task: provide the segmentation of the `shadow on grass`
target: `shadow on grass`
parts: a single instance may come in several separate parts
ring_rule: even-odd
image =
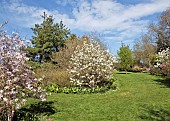
[[[57,111],[53,105],[55,103],[51,101],[46,101],[44,102],[38,102],[22,108],[15,112],[14,116],[13,121],[22,121],[20,120],[24,121],[22,120],[27,121],[38,121],[41,117],[42,119],[44,115],[45,118],[45,116],[49,116],[56,113]]]
[[[164,85],[166,87],[170,88],[170,77],[168,78],[166,78],[154,80],[155,81],[162,85]]]
[[[153,121],[170,121],[170,109],[158,108],[154,108],[148,107],[150,108],[146,108],[144,109],[145,113],[142,113],[144,114],[140,116],[141,119]]]

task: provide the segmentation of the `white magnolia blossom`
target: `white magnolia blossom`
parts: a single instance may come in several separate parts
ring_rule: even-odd
[[[158,56],[156,64],[154,66],[155,68],[160,70],[160,74],[164,75],[165,76],[170,76],[170,49],[169,48],[165,48],[167,49],[163,50],[157,54]]]
[[[115,62],[114,58],[110,55],[110,53],[103,49],[102,49],[101,45],[97,42],[87,43],[85,40],[82,47],[78,46],[71,57],[70,62],[70,66],[68,70],[70,74],[70,80],[75,84],[81,86],[86,86],[93,87],[101,84],[104,83],[110,79],[111,79],[112,75],[113,66],[113,62]]]
[[[163,63],[168,62],[170,62],[170,49],[168,48],[165,49],[167,50],[163,50],[160,52],[158,52],[157,56],[158,56],[156,61],[157,61],[155,65],[153,66],[158,67]]]
[[[168,48],[165,49],[167,50],[163,50],[160,52],[158,52],[158,60],[157,61],[161,63],[166,61],[169,60],[170,60],[170,49]]]

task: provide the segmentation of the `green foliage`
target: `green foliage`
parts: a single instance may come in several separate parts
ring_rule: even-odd
[[[117,53],[119,57],[120,61],[120,68],[127,71],[133,64],[134,62],[132,54],[132,52],[129,48],[129,46],[126,46],[122,44],[122,48],[121,46],[119,50]]]
[[[82,94],[93,93],[103,93],[110,90],[116,90],[117,88],[117,81],[116,83],[115,79],[112,79],[110,82],[102,86],[98,86],[90,88],[86,87],[77,87],[79,86],[75,87],[76,86],[68,87],[60,87],[55,83],[51,84],[44,89],[47,89],[45,90],[49,92],[62,93],[68,94],[71,93],[76,94],[80,94],[84,93]]]
[[[153,54],[152,57],[151,64],[152,66],[155,65],[158,58],[158,55],[157,54]]]
[[[38,62],[31,61],[27,61],[26,64],[29,65],[32,69],[36,69],[42,67],[42,64]]]
[[[28,47],[27,49],[29,53],[28,52],[28,56],[33,58],[33,61],[38,54],[40,56],[39,60],[40,62],[45,61],[51,61],[52,58],[51,57],[53,50],[54,52],[58,51],[59,47],[64,47],[66,39],[67,39],[70,32],[63,23],[61,20],[60,23],[54,23],[54,20],[52,16],[47,16],[44,12],[44,16],[41,16],[45,19],[44,20],[41,24],[35,24],[35,27],[33,28],[32,29],[35,35],[36,36],[33,36],[31,41],[33,45],[33,47]]]

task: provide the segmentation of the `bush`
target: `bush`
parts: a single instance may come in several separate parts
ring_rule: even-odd
[[[170,76],[170,49],[168,48],[165,50],[160,51],[162,52],[158,52],[156,63],[152,69],[151,69],[150,73],[153,74],[157,75]]]
[[[145,68],[141,68],[138,66],[134,66],[134,67],[129,69],[128,71],[133,72],[143,72],[147,70]]]
[[[85,40],[82,47],[78,46],[71,57],[70,61],[70,65],[68,70],[70,74],[70,79],[73,84],[76,85],[88,87],[94,87],[103,85],[109,81],[111,79],[113,71],[113,64],[114,60],[112,56],[106,50],[102,49],[102,48],[99,43],[94,41],[90,43],[87,43]]]
[[[162,63],[160,66],[161,72],[163,76],[170,76],[170,62],[164,62],[166,63]]]
[[[71,85],[69,77],[69,73],[66,71],[59,68],[54,64],[48,63],[43,63],[40,68],[35,69],[36,76],[39,77],[43,77],[43,84],[47,86],[48,85],[52,84],[53,83],[57,84],[60,87],[70,87]]]
[[[60,87],[55,83],[48,85],[45,89],[47,90],[45,91],[59,93],[71,94],[69,93],[78,94],[82,94],[97,93],[105,93],[107,91],[112,90],[116,90],[117,88],[117,81],[114,79],[111,80],[106,84],[102,86],[98,86],[90,88],[88,87],[81,87],[77,86],[67,87]]]
[[[149,71],[151,75],[155,75],[160,76],[161,75],[161,71],[160,68],[156,67],[153,67],[152,69],[151,67]]]
[[[41,67],[43,65],[41,63],[32,61],[27,61],[26,64],[30,66],[33,70]]]

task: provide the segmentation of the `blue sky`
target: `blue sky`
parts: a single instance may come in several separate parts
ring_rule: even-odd
[[[35,26],[34,24],[43,22],[41,16],[45,11],[49,15],[53,15],[55,22],[60,22],[58,21],[63,20],[63,22],[71,31],[79,36],[88,35],[94,32],[100,35],[101,41],[103,41],[111,52],[115,55],[121,44],[121,41],[128,45],[132,48],[134,40],[140,36],[141,34],[146,32],[146,29],[150,22],[158,22],[158,17],[161,13],[163,11],[170,7],[170,0],[0,0],[0,24],[4,21],[8,20],[8,24],[4,27],[9,33],[15,31],[16,31],[20,34],[22,38],[30,39],[33,34],[30,28]]]

